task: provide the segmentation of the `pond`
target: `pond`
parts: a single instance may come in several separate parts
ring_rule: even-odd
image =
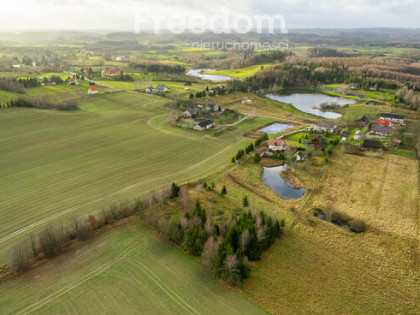
[[[293,125],[286,124],[280,123],[273,123],[259,130],[260,131],[269,134],[276,134],[282,131],[293,127]]]
[[[294,188],[289,185],[280,175],[281,172],[288,169],[288,164],[283,164],[285,165],[274,167],[264,167],[262,178],[263,182],[270,188],[278,195],[282,198],[287,200],[292,199],[298,199],[304,196],[304,188]]]
[[[186,75],[194,77],[197,77],[204,80],[211,81],[222,81],[231,80],[232,78],[228,76],[220,75],[209,74],[205,74],[202,72],[206,72],[217,71],[214,69],[195,69],[187,72]]]
[[[356,103],[356,100],[348,98],[332,96],[328,95],[311,93],[295,93],[290,95],[268,94],[267,97],[274,100],[290,104],[299,110],[303,112],[311,114],[329,119],[339,119],[342,115],[338,113],[326,111],[322,111],[319,106],[324,103],[341,105],[342,106]]]

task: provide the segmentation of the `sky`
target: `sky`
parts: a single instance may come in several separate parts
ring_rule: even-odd
[[[241,29],[245,32],[248,26],[256,28],[257,24],[257,16],[268,16],[273,19],[275,27],[280,26],[284,29],[309,28],[346,28],[391,27],[420,28],[420,0],[414,0],[229,0],[156,0],[150,1],[139,0],[0,0],[0,31],[15,30],[38,30],[42,29],[59,30],[113,30],[140,31],[148,29],[160,30],[169,28],[174,29],[178,32],[196,30],[213,27],[219,30]]]

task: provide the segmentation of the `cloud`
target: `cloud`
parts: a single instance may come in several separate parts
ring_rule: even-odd
[[[416,0],[311,0],[266,0],[262,1],[248,0],[233,0],[229,1],[213,0],[185,0],[181,1],[167,0],[156,0],[152,1],[140,0],[15,0],[0,2],[0,11],[2,15],[0,22],[0,30],[15,29],[97,29],[134,30],[137,13],[148,12],[141,22],[145,28],[153,26],[146,24],[160,19],[166,22],[170,18],[187,19],[193,17],[200,17],[209,20],[216,15],[225,14],[231,22],[237,15],[247,15],[251,17],[257,14],[262,15],[267,14],[271,15],[280,14],[285,17],[288,28],[324,28],[345,27],[349,28],[366,27],[420,27],[420,20],[417,15],[420,10],[420,2]]]

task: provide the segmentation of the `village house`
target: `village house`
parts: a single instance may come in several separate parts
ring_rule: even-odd
[[[195,130],[201,131],[211,129],[214,125],[214,121],[210,119],[197,119],[195,123],[196,123],[194,127],[192,128]]]
[[[76,79],[78,78],[72,77],[70,79],[69,77],[68,84],[71,85],[79,85],[79,81]]]
[[[269,139],[268,144],[268,148],[272,151],[284,151],[286,147],[284,140],[280,139]]]
[[[85,67],[84,69],[83,67],[83,71],[86,75],[87,74],[90,72],[90,68],[89,67]]]
[[[392,126],[391,125],[391,121],[389,120],[382,119],[378,118],[377,121],[377,126],[388,127]]]
[[[214,88],[213,88],[209,90],[209,94],[214,95],[216,95],[220,93],[221,88],[220,87],[216,87]]]
[[[120,73],[116,70],[112,70],[106,69],[108,70],[102,70],[101,73],[102,76],[116,76]]]
[[[371,129],[371,133],[374,134],[379,135],[384,138],[390,135],[392,131],[392,128],[384,126],[373,126]]]
[[[91,85],[90,87],[89,85],[88,93],[89,95],[98,94],[99,92],[99,88],[95,85]]]
[[[192,107],[188,107],[186,111],[184,111],[183,115],[185,118],[189,118],[194,117],[197,115],[197,109]]]
[[[219,106],[216,104],[209,104],[205,106],[204,110],[206,113],[217,112],[219,111]]]
[[[337,126],[334,130],[334,134],[339,135],[340,135],[344,132],[344,128],[340,126]]]
[[[381,113],[379,116],[379,120],[383,120],[388,121],[390,122],[390,126],[392,126],[393,123],[400,124],[404,124],[404,117],[405,116],[401,115],[386,113]]]
[[[357,89],[357,83],[350,83],[349,86],[349,88],[353,90],[356,89]]]
[[[320,137],[316,137],[311,140],[311,144],[317,149],[321,149],[325,146],[326,142],[326,139],[322,138],[324,137],[319,136]]]
[[[305,159],[305,154],[303,152],[299,151],[295,153],[294,156],[297,162],[302,161],[306,160]]]
[[[354,140],[359,141],[361,141],[364,135],[364,132],[361,130],[357,130],[354,135]]]
[[[168,87],[165,85],[157,85],[156,90],[158,92],[166,92],[168,91]]]
[[[331,122],[323,121],[319,121],[315,127],[315,130],[320,131],[333,133],[336,128],[337,127],[335,123]]]

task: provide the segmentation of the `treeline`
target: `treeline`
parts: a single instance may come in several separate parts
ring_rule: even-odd
[[[415,110],[420,110],[420,96],[419,94],[415,94],[414,90],[410,89],[406,86],[403,86],[396,94],[397,99],[408,109]]]
[[[249,143],[245,148],[246,149],[241,149],[237,151],[236,155],[232,157],[231,162],[234,163],[238,160],[243,156],[250,153],[251,152],[255,149],[255,147],[253,143]]]
[[[0,90],[2,90],[6,91],[20,94],[24,94],[25,93],[25,89],[24,85],[14,78],[0,78]]]
[[[274,220],[263,212],[253,215],[250,211],[241,215],[240,217],[233,217],[229,223],[213,223],[211,216],[201,205],[197,199],[194,210],[190,212],[186,212],[180,219],[173,218],[160,220],[158,225],[161,232],[172,242],[181,247],[193,256],[197,257],[201,256],[203,264],[210,268],[217,277],[222,278],[232,284],[237,285],[250,276],[250,270],[249,261],[255,261],[261,259],[262,252],[269,248],[282,233],[284,225],[283,221]]]
[[[17,81],[25,87],[23,88],[38,87],[40,86],[40,83],[38,79],[36,78],[21,78]]]
[[[142,216],[147,208],[150,208],[163,203],[177,195],[179,191],[175,191],[168,186],[165,186],[153,191],[141,199],[133,201],[124,201],[118,204],[114,204],[107,208],[102,210],[97,216],[91,215],[84,219],[74,218],[67,224],[50,224],[43,229],[39,234],[30,234],[29,237],[13,247],[10,253],[10,263],[11,271],[22,271],[30,267],[35,261],[61,254],[68,248],[73,241],[77,240],[84,241],[90,239],[97,232],[107,226],[111,225],[131,216],[136,215]]]
[[[308,50],[308,56],[312,58],[313,57],[343,57],[344,55],[343,53],[331,48],[311,48],[309,49]]]
[[[0,104],[0,108],[12,108],[16,107],[33,108],[54,110],[58,110],[69,111],[78,110],[79,108],[77,101],[73,100],[66,100],[68,101],[61,100],[49,99],[44,97],[30,98],[32,99],[20,97],[19,98],[2,104]]]
[[[129,67],[136,70],[140,70],[141,72],[150,73],[159,73],[178,74],[182,74],[184,73],[186,69],[184,66],[178,65],[165,64],[151,63],[131,63],[130,62]]]

